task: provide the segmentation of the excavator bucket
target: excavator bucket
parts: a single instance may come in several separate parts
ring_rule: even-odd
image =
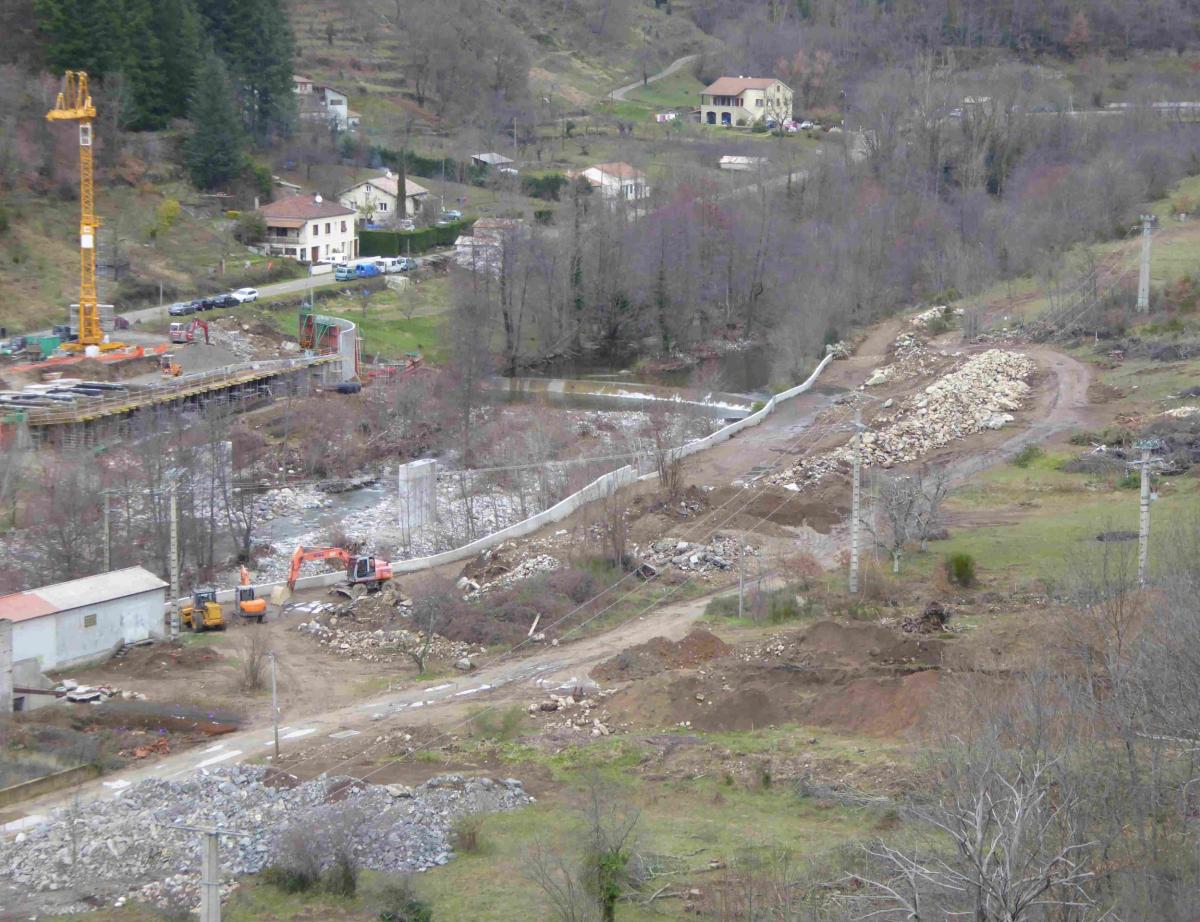
[[[270,598],[273,605],[282,606],[285,602],[289,600],[292,594],[292,590],[284,584],[276,587],[272,590]]]

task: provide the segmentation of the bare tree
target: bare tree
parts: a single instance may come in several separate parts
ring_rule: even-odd
[[[905,547],[918,540],[923,551],[929,539],[939,532],[943,523],[941,507],[949,491],[949,476],[943,469],[924,466],[913,474],[882,474],[878,481],[876,508],[877,520],[868,524],[880,547],[886,550],[891,560],[893,573],[898,573]]]
[[[408,650],[408,654],[422,675],[426,672],[427,658],[438,628],[449,614],[455,604],[450,583],[437,583],[425,594],[414,602],[411,618],[412,626],[419,632],[421,639],[420,644],[417,648]]]
[[[1053,907],[1072,912],[1072,919],[1100,918],[1103,913],[1094,896],[1097,876],[1090,859],[1097,842],[1088,840],[1076,826],[1079,801],[1056,762],[1017,763],[1009,766],[967,763],[965,772],[951,778],[948,796],[934,807],[913,810],[914,817],[935,836],[925,849],[895,846],[879,841],[865,849],[878,872],[877,876],[858,876],[868,891],[856,900],[865,908],[859,918],[925,919],[964,916],[983,922],[1020,922],[1043,917]]]

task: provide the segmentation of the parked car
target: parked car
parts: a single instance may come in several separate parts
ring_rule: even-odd
[[[235,299],[238,303],[252,302],[258,300],[258,290],[254,288],[247,288],[238,289],[230,293],[230,296]]]
[[[397,271],[404,272],[416,270],[418,267],[417,259],[409,257],[398,257],[396,261],[397,263]]]
[[[404,219],[400,219],[395,222],[395,229],[399,231],[411,232],[416,230],[416,223],[411,219],[406,218]]]
[[[347,264],[340,264],[335,266],[334,271],[335,280],[340,281],[346,281],[356,279],[355,268]]]
[[[222,294],[214,296],[211,300],[214,308],[226,308],[236,306],[239,302],[232,294]]]
[[[462,219],[463,215],[460,210],[455,209],[453,210],[444,210],[441,215],[442,219],[446,221],[457,221]]]
[[[190,302],[194,308],[195,312],[202,312],[212,309],[208,299],[194,299]]]
[[[171,316],[185,316],[190,315],[196,312],[194,302],[177,302],[170,305],[167,313]]]
[[[379,267],[375,263],[369,262],[359,262],[354,268],[355,276],[359,278],[367,278],[377,276],[381,274]]]

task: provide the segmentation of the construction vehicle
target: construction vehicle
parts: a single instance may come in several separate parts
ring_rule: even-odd
[[[197,318],[188,323],[174,322],[170,324],[170,341],[174,344],[183,344],[196,342],[196,334],[198,330],[203,330],[205,344],[209,344],[209,329],[208,324],[205,320]]]
[[[96,281],[96,257],[97,233],[101,223],[94,210],[93,138],[92,121],[97,113],[88,89],[88,75],[82,71],[66,71],[62,92],[57,95],[55,106],[45,115],[49,121],[76,121],[79,127],[80,175],[80,292],[78,304],[79,334],[77,342],[63,342],[63,350],[82,352],[93,346],[104,351],[124,348],[123,342],[107,342],[101,327]]]
[[[254,620],[258,623],[262,623],[265,617],[267,604],[265,599],[257,598],[253,587],[250,583],[250,577],[248,569],[243,565],[240,572],[241,579],[237,592],[237,609],[240,615],[247,620]]]
[[[292,558],[287,587],[289,592],[294,590],[302,565],[307,561],[337,559],[346,566],[346,581],[334,589],[345,594],[350,594],[356,586],[364,587],[366,591],[376,591],[382,588],[383,584],[392,578],[392,568],[390,563],[368,555],[353,555],[340,547],[306,547],[302,546],[297,548]]]
[[[173,353],[163,353],[160,357],[160,368],[162,376],[167,377],[179,377],[182,373],[182,366],[176,361]]]
[[[181,626],[198,634],[207,630],[225,630],[226,624],[222,610],[216,599],[216,591],[212,589],[198,589],[193,591],[192,600],[181,608]]]

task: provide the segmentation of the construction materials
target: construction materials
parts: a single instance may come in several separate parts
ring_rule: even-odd
[[[160,357],[160,370],[163,377],[178,377],[182,375],[182,367],[180,363],[176,362],[174,353],[163,353]]]
[[[225,630],[226,624],[221,607],[216,600],[216,591],[212,589],[198,589],[193,592],[191,601],[184,604],[180,614],[182,627],[197,633],[209,630]]]
[[[334,589],[349,594],[356,587],[362,586],[366,591],[377,591],[392,578],[392,567],[390,563],[368,555],[352,555],[343,548],[335,547],[307,547],[301,546],[296,549],[291,562],[287,587],[289,593],[294,589],[302,566],[306,561],[336,559],[346,566],[346,581]]]
[[[94,210],[93,137],[92,124],[96,111],[88,89],[88,75],[82,71],[66,71],[63,90],[58,94],[54,108],[48,112],[46,118],[51,121],[75,121],[79,123],[80,174],[80,258],[81,276],[78,306],[79,334],[77,341],[62,344],[65,350],[86,352],[93,347],[97,350],[106,351],[124,348],[124,343],[107,342],[102,331],[96,284],[96,255],[97,233],[101,223]]]

